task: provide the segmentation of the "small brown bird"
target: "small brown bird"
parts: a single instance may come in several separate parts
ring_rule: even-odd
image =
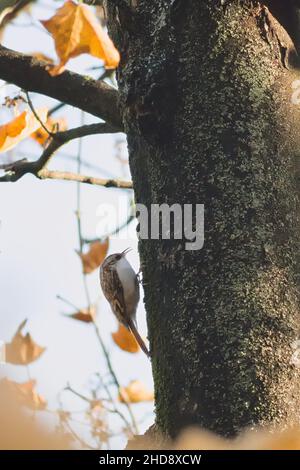
[[[138,276],[134,271],[132,267],[125,257],[129,250],[128,248],[121,253],[116,253],[109,256],[104,260],[100,268],[100,283],[104,294],[110,305],[113,312],[117,318],[134,336],[139,345],[145,354],[150,357],[149,351],[137,330],[136,323],[136,310],[140,297]]]

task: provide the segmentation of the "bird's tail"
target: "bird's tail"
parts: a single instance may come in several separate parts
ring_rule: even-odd
[[[146,346],[137,329],[135,325],[133,320],[131,319],[128,325],[129,328],[143,352],[150,358],[150,354]]]

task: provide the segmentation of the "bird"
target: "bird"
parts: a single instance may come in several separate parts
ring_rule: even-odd
[[[112,310],[118,321],[124,325],[133,335],[144,353],[150,358],[150,354],[143,340],[138,332],[136,322],[136,312],[140,297],[138,273],[137,275],[126,258],[126,254],[131,250],[128,248],[123,251],[124,252],[112,254],[106,257],[100,267],[100,284],[105,297],[109,303]]]

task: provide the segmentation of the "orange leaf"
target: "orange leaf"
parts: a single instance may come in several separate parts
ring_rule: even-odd
[[[25,110],[25,111],[8,123],[4,125],[0,126],[0,153],[5,152],[15,146],[21,141],[27,137],[28,137],[34,132],[41,127],[40,122],[35,118],[34,114],[30,111]],[[45,122],[47,117],[47,109],[44,108],[37,110],[37,114],[40,118],[42,122]]]
[[[119,400],[123,403],[137,403],[147,401],[154,401],[154,393],[147,390],[142,382],[138,380],[133,380],[135,381],[131,381],[127,387],[121,387],[119,391]]]
[[[89,251],[86,254],[77,252],[80,257],[82,261],[83,269],[83,273],[88,274],[92,272],[100,266],[106,256],[108,250],[109,244],[109,240],[108,238],[102,242],[95,242],[91,243]]]
[[[69,59],[84,53],[88,53],[103,60],[106,68],[111,69],[117,68],[120,58],[119,53],[111,40],[89,8],[85,5],[81,4],[75,4],[72,0],[67,0],[63,6],[56,11],[55,15],[48,20],[41,22],[53,37],[57,54],[60,60],[59,65],[49,70],[51,75],[57,75],[63,72],[64,66]]]
[[[121,349],[130,353],[137,353],[140,349],[138,344],[134,336],[125,326],[120,323],[119,326],[118,330],[114,333],[112,333],[112,337],[116,345]]]
[[[46,129],[47,129],[51,132],[64,131],[67,129],[67,124],[65,119],[64,118],[56,119],[56,120],[50,117],[46,121],[45,125]],[[49,139],[49,135],[46,130],[42,127],[41,127],[35,131],[31,136],[32,138],[38,142],[41,146],[45,146]]]
[[[95,307],[93,306],[89,307],[91,308],[81,310],[77,312],[72,314],[68,314],[64,315],[65,317],[70,318],[86,323],[92,323],[94,320],[96,312],[95,311]]]
[[[6,344],[5,351],[6,361],[11,364],[24,365],[28,364],[38,359],[45,350],[46,348],[40,346],[34,342],[30,334],[28,332],[25,336],[21,333],[27,321],[28,320],[24,320],[19,327],[13,338],[11,342]]]
[[[36,384],[36,380],[30,380],[26,382],[22,383],[18,383],[7,379],[3,379],[3,381],[11,390],[15,394],[21,405],[25,405],[32,409],[44,410],[47,404],[44,398],[40,395],[34,390]]]

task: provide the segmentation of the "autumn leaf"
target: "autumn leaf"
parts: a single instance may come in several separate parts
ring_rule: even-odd
[[[28,137],[38,129],[42,126],[31,111],[26,110],[11,121],[4,125],[0,126],[0,153],[5,152],[15,146],[21,141]],[[43,123],[47,118],[47,112],[48,112],[46,108],[42,108],[37,110],[37,114]]]
[[[56,119],[49,117],[46,122],[45,125],[46,129],[42,127],[41,127],[34,132],[31,136],[34,140],[38,142],[41,146],[45,146],[49,139],[49,133],[45,130],[47,129],[51,132],[65,131],[67,128],[67,124],[65,119],[64,118]]]
[[[63,6],[56,11],[55,15],[48,20],[41,22],[44,26],[51,34],[55,42],[55,46],[60,62],[57,66],[49,70],[51,75],[57,75],[63,72],[65,64],[72,58],[84,53],[88,53],[103,60],[104,64],[107,69],[113,69],[117,67],[120,59],[119,53],[111,40],[89,8],[85,5],[81,4],[75,4],[72,0],[67,0]]]
[[[68,318],[70,318],[86,323],[90,323],[94,322],[94,319],[96,314],[96,310],[94,306],[92,306],[87,309],[83,309],[75,313],[71,314],[65,314],[64,316]]]
[[[88,274],[92,272],[100,266],[106,256],[108,250],[109,244],[109,240],[108,238],[101,242],[99,241],[91,243],[88,253],[83,253],[77,252],[80,257],[82,261],[83,269],[83,273]]]
[[[28,320],[24,320],[19,327],[13,338],[11,342],[6,344],[5,347],[6,361],[9,363],[19,365],[25,365],[30,363],[38,359],[42,354],[42,353],[47,349],[36,344],[29,333],[25,335],[22,334],[22,330]]]
[[[112,333],[112,337],[116,345],[121,349],[127,352],[132,353],[137,353],[140,349],[140,348],[134,336],[125,326],[120,323],[119,326],[118,330],[116,332]]]
[[[147,390],[145,386],[142,382],[138,380],[133,380],[135,381],[131,381],[127,387],[121,387],[119,391],[119,400],[123,403],[137,403],[146,401],[150,401],[154,400],[154,393]]]
[[[177,450],[293,450],[300,449],[300,432],[299,428],[292,428],[282,430],[266,429],[253,429],[240,434],[236,439],[226,439],[202,429],[192,428],[184,430],[175,442],[174,447]]]
[[[14,393],[20,404],[36,410],[44,410],[47,404],[44,398],[35,391],[36,381],[34,380],[30,380],[26,382],[22,383],[18,383],[8,379],[4,379],[0,382],[5,382],[5,385],[10,389],[12,393]]]

